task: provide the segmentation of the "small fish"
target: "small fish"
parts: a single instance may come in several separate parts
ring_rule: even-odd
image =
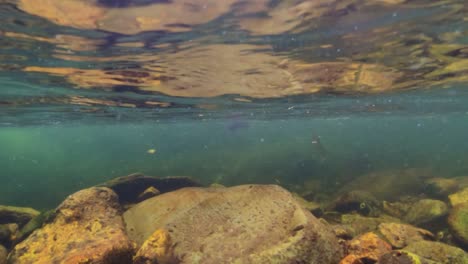
[[[156,153],[156,149],[148,149],[147,152],[149,154],[155,154]]]
[[[320,137],[321,136],[314,135],[312,136],[312,140],[311,142],[319,156],[321,161],[323,161],[327,159],[328,153],[327,151],[321,142]]]

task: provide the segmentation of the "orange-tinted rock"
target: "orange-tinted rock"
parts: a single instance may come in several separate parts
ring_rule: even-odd
[[[317,219],[297,202],[291,193],[278,186],[272,185],[243,185],[229,188],[185,188],[153,197],[136,205],[124,213],[124,217],[129,235],[137,244],[143,245],[138,256],[147,256],[145,248],[148,244],[157,244],[156,248],[162,248],[161,252],[169,252],[154,257],[153,262],[162,258],[174,256],[179,263],[287,263],[291,262],[337,264],[342,256],[342,250],[330,227]]]
[[[368,260],[377,261],[381,255],[391,251],[392,249],[391,245],[390,245],[375,234],[370,232],[357,237],[352,240],[348,242],[348,253],[359,259],[364,259]],[[352,261],[348,263],[353,263]]]
[[[365,264],[360,260],[362,259],[358,256],[351,254],[349,255],[348,255],[343,259],[341,260],[339,264]]]
[[[428,239],[433,240],[434,236],[431,232],[424,229],[414,227],[410,225],[397,223],[383,223],[379,225],[379,231],[392,246],[396,248],[402,248],[413,242]]]
[[[148,264],[152,263],[163,264],[177,263],[176,259],[173,252],[173,243],[167,230],[162,229],[158,229],[146,240],[138,251],[136,255],[133,259],[133,264]]]
[[[9,257],[10,263],[45,263],[107,263],[131,263],[133,251],[133,245],[126,235],[117,196],[110,188],[90,188],[78,192],[68,197],[56,210],[57,214],[53,220],[34,232],[24,241],[16,245]]]

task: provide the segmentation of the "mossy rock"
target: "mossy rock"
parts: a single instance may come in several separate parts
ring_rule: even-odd
[[[450,204],[454,207],[459,204],[466,203],[468,202],[468,187],[467,187],[462,190],[456,193],[449,195]]]
[[[40,212],[32,208],[24,207],[6,206],[0,205],[0,224],[16,223],[20,226],[24,225],[30,220],[34,217],[40,214]]]
[[[451,231],[455,238],[464,246],[465,250],[468,249],[468,203],[464,203],[456,206],[451,210],[449,215],[448,222]]]
[[[43,224],[50,222],[55,216],[57,211],[53,210],[49,210],[41,213],[35,217],[30,220],[18,233],[15,238],[15,243],[18,243],[25,239],[28,236],[35,230],[43,226]]]
[[[199,187],[202,185],[189,177],[182,176],[178,177],[170,177],[162,178],[147,176],[139,173],[131,174],[130,175],[116,178],[99,185],[97,187],[107,187],[113,190],[118,196],[121,204],[130,204],[139,202],[139,195],[149,188],[152,187],[160,191],[160,193],[164,193],[187,187]]]
[[[456,179],[444,178],[431,178],[425,181],[425,191],[429,196],[437,198],[446,199],[449,194],[457,190],[458,186],[457,180]]]
[[[423,224],[427,224],[436,221],[440,219],[448,214],[448,207],[443,201],[430,199],[421,199],[412,205],[409,209],[404,218],[406,222],[417,225]]]
[[[341,195],[333,202],[329,208],[331,210],[335,210],[344,213],[356,212],[362,215],[367,216],[379,216],[381,212],[381,204],[371,193],[364,191],[355,190],[353,191],[347,192]]]
[[[468,254],[463,250],[459,248],[442,243],[438,242],[428,241],[418,241],[413,243],[412,243],[403,249],[404,250],[415,254],[427,260],[442,264],[468,264]]]

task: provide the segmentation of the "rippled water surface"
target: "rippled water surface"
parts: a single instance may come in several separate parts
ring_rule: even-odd
[[[421,169],[432,175],[447,177],[466,175],[468,171],[467,149],[468,115],[468,5],[462,0],[433,1],[403,0],[166,0],[0,0],[0,204],[32,205],[45,208],[52,206],[75,190],[96,184],[110,178],[138,171],[157,176],[189,175],[207,184],[276,183],[298,192],[312,182],[318,182],[332,193],[357,177],[373,172]]]

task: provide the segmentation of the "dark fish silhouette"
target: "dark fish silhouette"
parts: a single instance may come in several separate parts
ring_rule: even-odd
[[[325,161],[328,155],[328,152],[323,145],[321,141],[319,136],[315,135],[312,136],[312,140],[311,142],[315,152],[317,153],[320,158],[320,161]]]
[[[247,128],[249,127],[249,123],[247,121],[241,120],[234,120],[230,122],[229,122],[227,126],[226,127],[229,131],[234,132],[238,130]]]

